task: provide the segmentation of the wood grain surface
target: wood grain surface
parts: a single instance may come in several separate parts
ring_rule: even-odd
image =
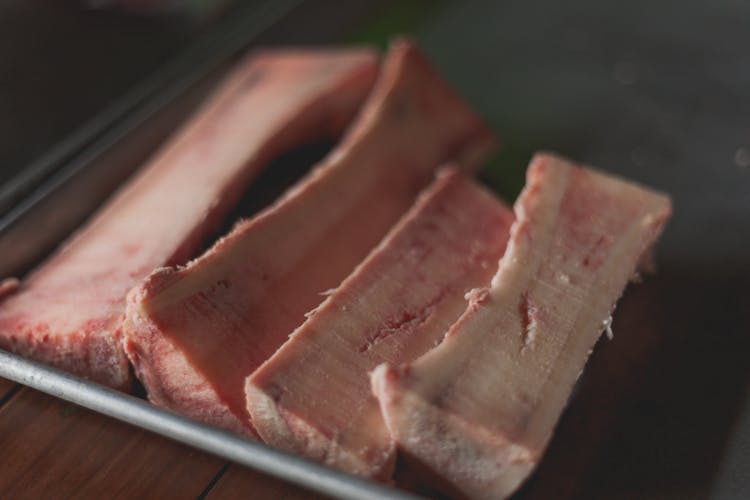
[[[327,498],[281,481],[242,467],[232,464],[209,491],[205,498],[212,500],[249,498],[251,492],[252,498],[282,500],[322,499]]]
[[[145,431],[41,393],[0,379],[0,448],[3,457],[0,461],[0,498],[28,499],[85,498],[168,498],[181,499],[204,498],[220,499],[267,498],[292,500],[323,497],[246,468],[228,463],[222,460]]]
[[[0,473],[0,498],[196,498],[204,491],[223,466],[223,461],[179,444],[32,390],[24,389],[15,394],[0,410],[0,449],[4,458]]]
[[[8,396],[9,392],[13,389],[14,385],[13,383],[7,380],[0,378],[0,407]]]

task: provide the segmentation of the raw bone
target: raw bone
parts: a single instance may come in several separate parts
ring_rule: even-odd
[[[616,301],[643,257],[653,245],[670,214],[670,201],[666,196],[547,155],[537,155],[528,170],[526,187],[515,205],[516,218],[506,252],[487,292],[471,302],[462,317],[452,326],[442,344],[413,363],[398,367],[382,364],[372,375],[372,386],[389,430],[405,455],[441,478],[447,492],[478,498],[502,498],[512,493],[536,465],[592,348],[606,326]]]
[[[489,282],[505,249],[513,216],[512,212],[490,194],[456,170],[446,170],[367,258],[312,314],[291,336],[289,340],[246,381],[247,407],[256,430],[267,443],[353,473],[383,479],[391,475],[395,457],[395,447],[383,423],[378,405],[370,390],[369,372],[382,362],[401,363],[412,361],[436,345],[465,308],[464,294]]]
[[[121,344],[121,325],[127,291],[159,266],[182,263],[194,255],[210,232],[214,232],[257,173],[279,154],[291,148],[341,132],[362,103],[377,73],[377,56],[369,50],[342,50],[338,51],[274,51],[258,53],[241,63],[216,93],[173,139],[77,233],[54,255],[22,282],[17,292],[5,298],[0,306],[0,347],[117,388],[128,389],[131,381],[129,366]]]
[[[414,46],[402,40],[392,47],[375,87],[354,126],[328,158],[273,206],[237,227],[200,258],[181,269],[169,268],[156,272],[130,294],[125,328],[127,352],[152,402],[203,421],[245,433],[252,433],[245,403],[244,380],[285,341],[290,333],[303,322],[305,313],[321,302],[320,292],[338,286],[408,208],[421,188],[429,183],[437,166],[451,157],[472,168],[495,144],[484,123],[449,89]]]

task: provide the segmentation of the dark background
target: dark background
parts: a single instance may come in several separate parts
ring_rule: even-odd
[[[265,43],[364,42],[382,45],[396,32],[412,33],[449,80],[484,115],[503,139],[503,150],[483,172],[485,179],[511,200],[521,187],[526,163],[533,151],[547,148],[671,193],[676,211],[658,252],[659,274],[628,290],[615,316],[615,340],[599,345],[541,468],[519,496],[529,498],[750,498],[750,401],[747,389],[750,372],[750,23],[750,2],[735,0],[693,1],[471,1],[459,2],[354,2],[331,13],[330,2],[303,2],[306,24],[318,26],[316,31],[291,24]],[[10,180],[171,60],[234,11],[153,18],[82,9],[75,2],[7,0],[0,7],[0,185]]]

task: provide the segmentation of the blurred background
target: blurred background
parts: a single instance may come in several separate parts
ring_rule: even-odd
[[[383,48],[395,34],[407,33],[417,40],[445,76],[491,124],[503,140],[502,150],[481,175],[510,202],[521,188],[526,164],[534,150],[552,150],[666,191],[674,197],[675,214],[658,251],[659,274],[628,290],[615,316],[615,340],[599,345],[540,470],[518,496],[522,498],[750,498],[750,167],[750,2],[734,0],[531,1],[253,1],[73,1],[7,0],[0,4],[0,215],[0,238],[11,241],[9,216],[50,190],[52,180],[66,178],[80,158],[137,130],[147,130],[132,158],[146,156],[213,84],[212,76],[245,46],[369,43]],[[114,160],[99,163],[100,175],[111,178],[94,198],[101,199],[133,169],[116,169]],[[64,237],[82,212],[63,223],[48,217],[43,227]]]

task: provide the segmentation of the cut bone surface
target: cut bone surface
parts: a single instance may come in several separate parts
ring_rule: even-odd
[[[484,300],[471,304],[440,345],[410,365],[380,365],[372,375],[372,385],[389,430],[406,456],[438,476],[448,491],[475,498],[502,498],[513,492],[538,462],[592,347],[604,329],[605,322],[644,253],[653,245],[670,214],[670,202],[666,196],[588,169],[579,168],[551,155],[537,155],[528,170],[526,186],[515,206],[516,218],[508,247]]]
[[[448,88],[413,45],[400,41],[392,47],[374,89],[357,120],[337,148],[301,182],[267,210],[240,225],[197,260],[182,268],[168,268],[155,273],[130,294],[125,325],[127,352],[152,401],[192,417],[228,428],[250,430],[244,390],[244,379],[273,354],[303,320],[305,313],[322,302],[321,292],[337,286],[376,245],[413,202],[418,192],[433,179],[435,168],[447,159],[457,159],[462,166],[474,167],[495,144],[483,122]]]
[[[512,211],[459,171],[445,170],[366,260],[312,314],[281,348],[247,380],[247,407],[256,430],[267,443],[360,475],[387,479],[394,464],[395,447],[383,423],[378,405],[370,390],[369,372],[382,362],[401,363],[412,361],[436,345],[465,308],[464,294],[489,282],[505,249],[513,216]]]
[[[127,185],[54,255],[22,282],[19,289],[0,303],[0,347],[117,388],[129,389],[129,366],[121,344],[121,326],[127,292],[157,267],[184,262],[196,253],[207,236],[217,228],[257,173],[279,154],[294,147],[340,133],[355,114],[371,86],[377,71],[377,57],[370,50],[260,52],[242,62],[205,105]]]

